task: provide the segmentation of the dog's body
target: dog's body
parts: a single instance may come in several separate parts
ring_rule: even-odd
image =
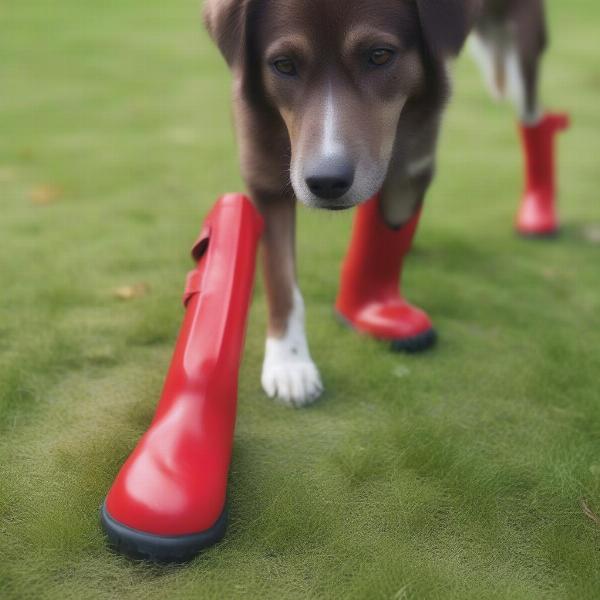
[[[296,200],[312,207],[336,210],[356,206],[379,192],[381,212],[389,227],[400,227],[419,209],[434,173],[437,138],[443,110],[449,96],[448,61],[459,53],[467,36],[474,29],[473,46],[491,88],[497,96],[511,96],[523,122],[535,122],[540,116],[537,93],[538,64],[545,42],[544,0],[208,0],[205,6],[206,24],[235,74],[234,102],[242,171],[251,196],[265,218],[263,266],[269,305],[269,326],[262,382],[266,392],[291,404],[303,405],[318,397],[322,389],[319,373],[311,358],[304,330],[304,306],[296,281],[294,238]]]

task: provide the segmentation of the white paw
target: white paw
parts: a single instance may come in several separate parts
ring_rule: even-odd
[[[308,405],[320,397],[323,391],[323,387],[318,369],[310,356],[304,328],[304,304],[300,293],[297,288],[294,292],[294,300],[293,309],[289,317],[286,334],[280,338],[271,337],[267,338],[261,381],[263,388],[269,397],[278,399],[290,406],[300,407]]]
[[[318,399],[323,391],[323,387],[318,369],[312,360],[285,361],[265,360],[261,380],[263,388],[269,397],[278,399],[290,406],[303,407]]]

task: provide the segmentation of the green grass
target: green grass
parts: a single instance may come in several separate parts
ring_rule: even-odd
[[[581,500],[600,513],[600,246],[589,227],[599,228],[600,76],[597,42],[600,7],[584,0],[550,2],[555,35],[545,66],[544,97],[572,111],[575,127],[561,139],[563,237],[555,243],[518,240],[510,230],[520,188],[520,159],[511,109],[490,103],[472,63],[464,58],[457,66],[457,93],[444,130],[439,176],[429,198],[420,235],[406,273],[405,289],[434,318],[442,339],[436,351],[419,357],[398,356],[337,326],[330,311],[352,216],[299,211],[299,274],[307,303],[310,340],[328,390],[321,402],[306,411],[293,411],[274,404],[262,394],[259,384],[266,302],[260,282],[255,294],[240,385],[240,405],[230,486],[231,518],[227,539],[184,568],[160,568],[130,562],[107,551],[98,523],[98,508],[117,470],[151,419],[181,319],[180,294],[189,262],[188,249],[211,203],[223,191],[241,189],[229,116],[228,73],[199,24],[197,1],[67,0],[36,3],[7,0],[0,9],[0,593],[3,598],[319,598],[594,599],[600,595],[600,527],[583,513]],[[146,283],[150,292],[129,302],[114,298],[116,287]]]

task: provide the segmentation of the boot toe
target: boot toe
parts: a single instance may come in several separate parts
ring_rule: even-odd
[[[396,299],[391,301],[372,303],[355,312],[354,318],[341,314],[343,321],[359,332],[372,336],[378,339],[391,342],[393,351],[404,351],[415,352],[427,349],[433,345],[437,338],[430,319],[425,312],[413,306],[401,299]]]
[[[146,452],[133,455],[121,471],[109,493],[101,510],[101,522],[113,548],[132,557],[143,558],[160,562],[179,562],[191,558],[201,550],[219,541],[225,533],[226,521],[226,511],[224,495],[225,483],[207,477],[199,478],[196,470],[192,473],[180,469],[176,474],[165,467],[164,461],[157,460]]]
[[[200,470],[189,475],[183,472],[170,474],[162,473],[145,465],[142,460],[137,464],[129,464],[119,475],[107,496],[106,503],[107,509],[114,519],[133,529],[156,535],[178,536],[198,533],[210,528],[222,512],[225,501],[226,482],[219,482],[209,477],[199,477]]]
[[[518,233],[524,236],[541,237],[550,237],[556,235],[558,231],[558,224],[554,211],[548,208],[552,203],[536,194],[531,194],[525,197],[520,211],[517,220],[516,228]]]

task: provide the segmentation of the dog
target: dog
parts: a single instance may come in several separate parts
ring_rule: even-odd
[[[316,400],[323,390],[320,374],[311,357],[304,327],[304,303],[296,281],[294,237],[297,200],[309,207],[335,211],[357,207],[376,196],[379,214],[391,232],[400,230],[418,214],[435,172],[436,147],[443,114],[451,93],[450,63],[459,53],[472,32],[472,47],[494,96],[511,98],[523,124],[535,124],[542,117],[537,87],[540,62],[547,41],[543,0],[207,0],[203,9],[206,27],[233,72],[233,103],[242,174],[251,198],[265,219],[262,259],[269,314],[262,384],[267,394],[293,406],[304,406]]]

